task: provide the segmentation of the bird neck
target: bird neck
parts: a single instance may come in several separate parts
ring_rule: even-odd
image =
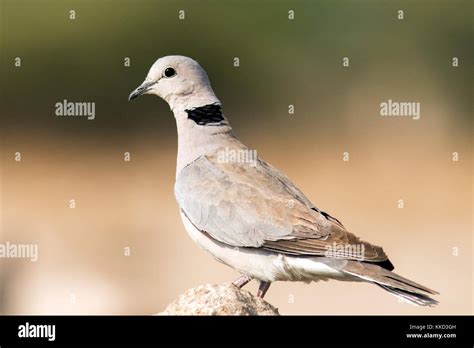
[[[214,104],[221,104],[219,100],[211,88],[206,86],[198,85],[194,86],[193,84],[193,88],[188,91],[184,94],[176,94],[172,93],[164,97],[171,109],[175,114],[180,112],[202,106]]]
[[[208,106],[203,106],[210,110],[209,112],[195,108],[191,112],[184,110],[174,111],[177,126],[178,136],[178,150],[176,176],[178,176],[179,172],[186,166],[201,156],[217,154],[218,152],[227,148],[236,149],[246,148],[234,135],[231,128],[224,116],[222,118],[212,113],[213,108]]]

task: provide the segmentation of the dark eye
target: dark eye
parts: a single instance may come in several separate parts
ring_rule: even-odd
[[[164,76],[169,78],[170,77],[174,76],[176,73],[176,72],[173,68],[169,67],[167,68],[166,68],[164,72]]]

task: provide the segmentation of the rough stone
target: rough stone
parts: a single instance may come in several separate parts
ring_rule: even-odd
[[[176,300],[169,304],[165,310],[157,315],[240,315],[244,316],[253,315],[279,315],[278,309],[273,306],[264,300],[255,296],[246,290],[240,289],[231,284],[224,284],[216,285],[206,284],[188,290]]]

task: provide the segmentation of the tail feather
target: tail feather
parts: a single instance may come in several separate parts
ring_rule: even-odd
[[[389,271],[374,264],[368,264],[355,261],[348,261],[341,270],[342,271],[358,278],[375,284],[394,295],[410,303],[421,306],[432,306],[438,304],[436,300],[431,298],[426,294],[439,294],[437,292],[401,276],[393,272]]]
[[[376,283],[374,283],[395,296],[409,303],[414,304],[420,306],[433,306],[438,304],[439,302],[424,294],[411,292],[409,291]]]

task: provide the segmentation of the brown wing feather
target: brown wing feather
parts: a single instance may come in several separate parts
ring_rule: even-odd
[[[182,169],[175,186],[176,197],[183,211],[189,219],[199,230],[204,231],[212,238],[236,247],[262,248],[277,252],[301,256],[320,256],[372,262],[389,262],[387,256],[382,249],[360,239],[346,230],[339,220],[316,208],[290,180],[275,168],[260,159],[257,166],[252,167],[245,164],[221,162],[214,156],[204,156]]]
[[[305,256],[322,256],[348,259],[373,262],[386,261],[388,258],[382,248],[361,240],[350,232],[346,231],[329,235],[325,240],[317,239],[296,239],[288,240],[266,241],[262,247],[266,249],[291,254]]]

